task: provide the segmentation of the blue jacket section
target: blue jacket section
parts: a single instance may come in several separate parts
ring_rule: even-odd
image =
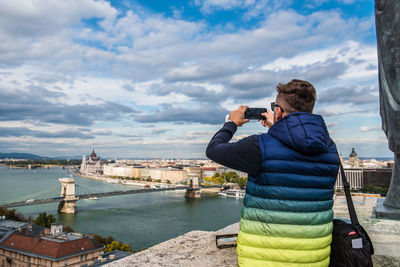
[[[250,266],[257,262],[262,266],[284,266],[288,264],[305,264],[309,266],[327,266],[329,262],[330,243],[333,213],[332,209],[333,203],[334,186],[338,172],[339,158],[335,145],[330,138],[322,116],[301,112],[296,112],[285,116],[271,127],[268,133],[258,135],[261,157],[261,172],[255,177],[250,177],[247,183],[238,242],[239,265]],[[271,243],[267,241],[273,237],[278,238],[280,243]],[[261,255],[260,247],[269,252]],[[296,230],[303,229],[300,238]],[[280,255],[290,255],[287,259]],[[305,237],[312,237],[306,241]]]
[[[295,200],[302,201],[327,201],[332,200],[338,169],[339,159],[336,147],[330,138],[325,123],[321,116],[303,112],[295,112],[284,117],[271,127],[267,134],[262,134],[258,136],[262,160],[262,171],[256,178],[250,177],[247,186],[248,197],[252,196],[270,199]]]

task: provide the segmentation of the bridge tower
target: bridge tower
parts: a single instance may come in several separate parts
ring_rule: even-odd
[[[185,195],[185,197],[190,198],[199,198],[201,197],[200,192],[199,181],[198,176],[197,176],[190,178],[190,182],[189,184],[190,188],[186,190]]]
[[[61,184],[61,192],[60,196],[63,198],[60,202],[58,208],[58,212],[61,213],[76,213],[76,203],[78,199],[75,195],[75,179],[71,178],[60,178],[59,180]]]

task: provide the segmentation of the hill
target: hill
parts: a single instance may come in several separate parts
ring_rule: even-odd
[[[12,152],[14,153],[0,153],[0,159],[10,158],[17,159],[30,159],[37,160],[44,159],[48,159],[48,157],[44,157],[33,154],[27,153],[16,153]]]

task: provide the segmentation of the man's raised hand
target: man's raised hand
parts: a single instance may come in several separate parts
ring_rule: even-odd
[[[238,109],[234,110],[230,113],[229,118],[233,122],[238,126],[240,127],[241,126],[249,121],[249,119],[245,119],[244,116],[246,109],[247,111],[248,106],[246,106],[240,105]]]

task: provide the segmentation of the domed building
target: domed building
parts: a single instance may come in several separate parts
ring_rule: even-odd
[[[357,155],[357,153],[356,153],[354,148],[352,148],[352,151],[349,156],[348,162],[351,167],[355,168],[360,167],[360,164],[359,159]]]
[[[102,175],[103,173],[103,167],[105,164],[104,162],[100,161],[100,159],[95,152],[93,148],[93,150],[88,159],[87,161],[85,155],[83,155],[80,171],[80,173],[85,174],[98,174]]]

